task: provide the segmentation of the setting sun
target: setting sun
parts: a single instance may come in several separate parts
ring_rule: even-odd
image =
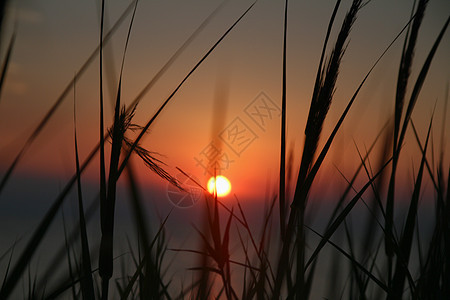
[[[213,177],[210,178],[207,184],[208,191],[213,195],[216,190],[218,198],[219,197],[223,197],[229,194],[231,190],[231,185],[230,181],[224,176],[220,175],[219,176]]]

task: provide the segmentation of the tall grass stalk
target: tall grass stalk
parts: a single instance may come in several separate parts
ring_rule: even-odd
[[[374,69],[387,52],[407,28],[411,20],[409,21],[380,55],[374,63],[365,76],[354,93],[338,121],[319,155],[304,182],[304,187],[300,190],[301,194],[300,199],[306,199],[307,194],[312,183],[331,145],[333,140],[354,102],[362,87]],[[288,260],[287,256],[289,252],[290,239],[287,243],[286,241],[282,244],[282,249],[279,261],[274,293],[275,297],[279,297],[283,280],[284,274],[286,272]],[[288,226],[287,228],[293,228],[296,222],[294,222],[296,215],[296,210],[291,208]],[[293,234],[291,230],[290,234],[288,231],[287,237]],[[296,193],[299,191],[296,188]],[[295,194],[294,196],[294,202],[295,200]]]
[[[71,284],[71,291],[73,299],[77,299],[77,294],[75,288],[75,278],[72,265],[72,256],[71,251],[72,249],[69,244],[67,236],[67,229],[65,217],[64,212],[62,214],[63,223],[64,235],[64,240],[66,252],[67,263],[68,267],[68,271]]]
[[[289,218],[287,230],[278,270],[274,297],[278,298],[285,273],[288,269],[290,241],[294,232],[296,227],[297,231],[296,236],[297,245],[296,270],[297,297],[304,298],[307,294],[304,284],[304,258],[305,240],[303,228],[304,219],[304,215],[306,207],[306,197],[300,199],[300,191],[304,186],[307,174],[313,161],[324,120],[329,109],[334,91],[341,59],[345,50],[345,44],[359,9],[361,5],[361,1],[355,0],[345,18],[327,67],[321,70],[315,85],[305,132],[305,140],[300,168],[298,175],[295,193]],[[334,21],[334,17],[340,2],[338,1],[332,18],[330,24]],[[326,48],[326,41],[323,47]],[[306,195],[307,191],[302,193]]]
[[[87,233],[86,224],[83,201],[79,157],[78,150],[76,118],[76,93],[75,80],[74,83],[74,109],[73,107],[74,115],[74,136],[75,158],[76,165],[77,183],[78,204],[79,214],[79,225],[81,241],[81,252],[82,254],[81,263],[82,261],[80,274],[81,278],[81,288],[82,294],[84,299],[95,299],[94,293],[94,289],[92,277],[92,271],[88,238]]]
[[[403,111],[404,102],[411,68],[413,61],[414,51],[418,34],[424,15],[428,0],[419,0],[418,4],[412,25],[411,31],[408,30],[403,47],[397,83],[395,102],[394,138],[393,147],[393,162],[388,191],[388,196],[386,204],[386,232],[385,245],[386,253],[390,259],[393,255],[392,241],[393,237],[394,200],[395,182],[395,175],[398,163],[399,150],[403,137],[399,137],[399,133]],[[403,124],[408,124],[407,116],[406,115]],[[391,263],[389,263],[390,272],[391,274]],[[389,273],[389,279],[391,276]]]
[[[432,125],[432,121],[430,121],[430,125],[428,130],[423,153],[419,169],[416,180],[414,184],[414,189],[410,204],[406,221],[401,239],[399,245],[399,254],[396,263],[395,272],[393,276],[392,285],[387,298],[388,300],[401,298],[404,290],[404,284],[408,270],[408,265],[411,253],[412,244],[415,225],[421,188],[427,149]]]
[[[282,66],[282,105],[281,109],[282,113],[281,124],[281,135],[280,158],[280,172],[279,195],[280,226],[282,240],[284,240],[285,233],[286,219],[286,176],[286,50],[287,46],[288,4],[288,0],[286,0],[285,3],[284,20],[283,43]]]
[[[102,299],[108,299],[109,285],[109,281],[112,276],[113,270],[113,247],[114,225],[115,206],[116,196],[116,187],[120,176],[119,169],[119,162],[126,131],[130,127],[133,114],[128,114],[125,110],[125,108],[121,109],[121,105],[122,79],[124,64],[130,36],[133,25],[138,2],[136,0],[129,27],[124,49],[120,73],[114,113],[114,121],[111,136],[111,151],[107,189],[103,199],[100,197],[100,206],[101,230],[102,234],[100,247],[99,262],[99,273],[102,280]],[[100,150],[104,144],[102,131],[101,133]],[[102,1],[102,23],[103,25],[104,5],[104,0]],[[103,110],[103,103],[101,103],[101,110]],[[103,111],[100,116],[102,120]]]
[[[410,119],[422,87],[425,80],[432,61],[437,49],[448,26],[450,21],[450,15],[446,21],[432,47],[423,65],[417,78],[410,97],[403,122],[394,156],[398,157],[401,149],[400,145],[402,145]],[[394,196],[396,167],[393,166],[389,185],[388,196],[386,206],[386,246],[387,254],[389,257],[393,254],[388,251],[392,245],[394,237],[393,229],[390,223],[391,219],[390,213],[393,213]],[[389,270],[391,270],[392,263],[390,260],[388,263]],[[393,210],[389,213],[387,210]]]
[[[100,96],[99,100],[100,114],[99,118],[100,126],[99,125],[100,133],[99,131],[100,137],[99,148],[100,154],[99,168],[100,176],[100,206],[101,216],[105,215],[104,214],[104,210],[106,206],[107,197],[106,184],[106,177],[105,154],[105,147],[104,143],[105,141],[104,137],[105,133],[104,126],[104,111],[103,88],[103,36],[104,24],[105,4],[105,0],[102,0],[101,5],[101,11],[100,34],[99,57],[99,74]],[[103,229],[103,222],[101,222],[102,226]]]

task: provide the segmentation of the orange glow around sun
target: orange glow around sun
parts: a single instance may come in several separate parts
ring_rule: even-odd
[[[207,184],[207,186],[209,193],[214,194],[216,190],[218,198],[219,197],[223,197],[229,194],[231,190],[231,185],[230,181],[224,176],[220,175],[219,176],[213,177],[210,178]]]

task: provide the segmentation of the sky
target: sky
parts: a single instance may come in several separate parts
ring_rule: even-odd
[[[151,127],[142,144],[167,164],[166,168],[174,176],[178,174],[177,166],[200,180],[204,185],[213,171],[211,165],[205,169],[209,158],[218,163],[219,172],[229,177],[237,195],[249,196],[268,182],[276,184],[279,160],[283,15],[284,1],[259,1],[182,86]],[[3,54],[15,23],[17,37],[0,105],[0,131],[2,135],[0,169],[5,170],[30,134],[99,43],[100,5],[94,1],[21,1],[11,1],[2,39]],[[128,105],[200,24],[218,7],[220,1],[140,1],[132,29],[123,72],[122,101]],[[98,141],[99,60],[97,56],[76,82],[75,92],[71,89],[56,113],[18,165],[17,174],[68,178],[73,172],[73,102],[75,97],[80,155],[85,157]],[[305,126],[314,80],[326,29],[334,4],[330,1],[292,1],[289,5],[287,53],[287,147],[293,151],[294,170],[300,159]],[[343,59],[334,99],[327,117],[322,137],[322,144],[364,76],[378,57],[408,21],[412,1],[371,1],[361,12],[352,30],[347,50]],[[324,168],[336,175],[336,166],[350,176],[358,162],[354,141],[361,148],[371,143],[387,120],[392,116],[397,69],[403,39],[398,39],[368,79],[335,142]],[[228,1],[140,101],[133,122],[144,125],[190,70],[251,3],[247,1]],[[441,127],[446,87],[449,81],[449,63],[450,43],[447,32],[437,52],[417,105],[413,118],[423,139],[434,107],[436,104],[436,141]],[[125,41],[131,13],[104,49],[106,124],[110,125]],[[414,81],[450,9],[450,3],[442,1],[430,1],[419,37],[412,77]],[[406,141],[405,182],[412,180],[411,161],[420,152],[410,133]],[[128,5],[122,1],[109,1],[106,6],[106,32]],[[165,184],[149,172],[141,162],[136,162],[139,173],[148,183]],[[330,43],[334,40],[350,1],[342,1]],[[97,173],[93,167],[88,176],[95,180]]]
[[[233,193],[223,200],[231,205],[237,196],[250,209],[264,210],[263,199],[271,198],[276,190],[279,169],[284,1],[259,0],[247,14],[182,85],[145,135],[141,145],[164,163],[165,170],[182,181],[181,169],[204,186],[217,165],[218,172],[230,179]],[[1,178],[34,129],[97,47],[100,33],[100,1],[86,0],[73,1],[65,0],[10,0],[1,38],[0,57],[4,58],[9,40],[15,28],[16,38],[9,68],[0,96],[0,174]],[[73,118],[74,100],[77,114],[76,121],[80,159],[84,160],[97,143],[99,132],[99,59],[97,55],[69,91],[54,115],[21,159],[0,199],[0,213],[7,224],[20,220],[23,225],[1,235],[9,246],[22,232],[29,233],[75,171],[73,136],[74,125]],[[124,63],[121,100],[128,106],[196,29],[223,2],[202,0],[142,1],[138,4]],[[350,178],[358,166],[359,159],[355,144],[362,153],[369,147],[385,124],[393,115],[396,80],[404,34],[382,59],[365,83],[334,142],[314,185],[312,194],[321,208],[329,209],[326,201],[346,184],[339,172]],[[292,158],[292,185],[298,170],[304,138],[304,130],[322,46],[335,1],[289,1],[287,43],[287,149]],[[347,49],[343,58],[334,98],[325,123],[319,149],[323,145],[349,100],[372,65],[407,23],[411,13],[412,1],[372,0],[362,9],[353,27]],[[252,1],[228,0],[142,98],[136,109],[133,124],[144,125],[203,56],[250,5]],[[412,117],[420,137],[424,142],[429,121],[435,108],[433,133],[434,153],[437,158],[440,149],[442,127],[448,150],[450,117],[444,121],[446,90],[450,81],[450,34],[447,30],[436,53]],[[104,49],[104,65],[105,125],[110,127],[124,48],[131,17],[129,13]],[[450,2],[446,0],[430,0],[418,39],[411,77],[414,82],[434,42],[450,12]],[[164,214],[171,210],[179,195],[162,179],[151,172],[136,156],[132,161],[145,199]],[[409,194],[420,162],[420,151],[409,127],[398,174],[399,193]],[[182,236],[184,225],[198,216],[194,197],[191,204],[174,211],[174,233]],[[105,33],[109,30],[126,8],[130,1],[106,1]],[[98,157],[86,171],[83,180],[88,195],[94,198],[98,180]],[[342,1],[327,50],[329,54],[350,1]],[[375,168],[380,145],[370,159]],[[443,164],[448,166],[450,158],[446,150]],[[428,181],[424,191],[432,190]],[[129,133],[130,138],[136,137],[136,133]],[[406,97],[411,94],[411,84]],[[362,175],[361,184],[367,179]]]

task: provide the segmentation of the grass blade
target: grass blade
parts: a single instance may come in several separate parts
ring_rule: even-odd
[[[306,179],[304,185],[306,186],[299,189],[302,194],[296,199],[306,199],[307,194],[315,176],[329,149],[333,140],[344,120],[362,87],[373,70],[391,47],[395,43],[411,21],[411,19],[397,35],[381,54],[369,70],[356,90],[348,104],[337,123],[313,166]],[[281,283],[282,273],[286,271],[287,266],[286,263],[280,263],[279,266],[281,270],[278,271],[277,277],[277,281],[274,297],[279,298],[279,291],[281,288]],[[291,214],[289,217],[288,229],[294,226],[294,221],[296,218],[296,209],[291,209]],[[290,241],[283,246],[282,254],[281,255],[282,259],[286,259],[287,257]],[[293,203],[293,205],[299,205],[299,203]],[[298,202],[303,202],[299,200]]]
[[[16,33],[14,31],[10,40],[6,55],[3,64],[1,72],[0,81],[0,101],[1,99],[1,95],[3,87],[4,81],[6,77],[7,72],[11,56],[15,40]]]
[[[68,242],[66,224],[64,213],[62,213],[63,222],[64,236],[65,245],[67,260],[69,276],[70,281],[71,285],[71,291],[73,299],[76,299],[75,282],[74,277],[74,273],[72,268],[71,249]]]
[[[170,212],[166,217],[161,224],[159,229],[154,238],[151,242],[148,249],[146,249],[144,256],[141,261],[132,277],[131,278],[122,295],[121,299],[128,299],[129,294],[131,293],[132,289],[143,269],[146,265],[149,258],[151,254],[151,251],[161,234],[164,229],[164,225],[165,225],[170,215]],[[167,289],[166,288],[162,282],[159,282],[155,284],[157,284],[162,285],[163,289],[164,292],[165,290],[165,295],[169,300],[171,296],[167,293]]]
[[[80,231],[82,256],[81,279],[81,288],[83,299],[93,300],[95,299],[93,282],[91,273],[92,273],[91,263],[88,239],[87,235],[85,215],[83,205],[81,182],[80,165],[79,160],[76,124],[76,99],[75,95],[76,89],[75,85],[76,79],[74,82],[74,109],[73,107],[74,115],[74,136],[75,158],[76,164],[77,186],[78,201],[79,217],[79,227]]]
[[[111,140],[112,140],[111,152],[108,182],[105,198],[101,200],[100,204],[101,214],[101,230],[102,234],[100,247],[99,262],[99,273],[102,280],[102,299],[108,299],[109,281],[112,276],[113,268],[113,249],[114,223],[116,192],[116,185],[119,178],[118,167],[125,133],[129,126],[133,115],[125,113],[125,107],[121,112],[121,87],[123,70],[129,39],[134,21],[138,1],[136,1],[129,27],[122,60],[121,70],[119,78],[118,88],[115,106],[114,121]],[[102,20],[104,7],[102,5]],[[103,138],[103,131],[101,135]]]
[[[157,299],[160,293],[160,287],[164,286],[162,277],[160,270],[152,255],[148,255],[146,253],[151,250],[151,241],[149,241],[149,235],[142,205],[142,201],[138,191],[134,173],[130,163],[127,166],[128,181],[130,189],[132,206],[136,228],[139,236],[143,240],[141,245],[144,255],[147,255],[143,269],[145,270],[140,290],[141,295],[141,299]],[[135,264],[138,268],[139,263]],[[141,258],[138,262],[142,262]]]
[[[408,264],[410,257],[413,238],[420,194],[422,180],[426,156],[426,152],[432,126],[432,119],[431,121],[428,130],[421,162],[416,181],[414,185],[414,189],[402,237],[399,246],[399,253],[397,260],[395,271],[392,281],[392,285],[387,298],[389,300],[398,299],[402,298],[404,284],[407,274]]]
[[[341,253],[347,258],[365,274],[380,287],[385,291],[387,292],[389,290],[387,286],[380,280],[374,276],[370,270],[368,270],[362,265],[357,261],[355,260],[353,256],[349,254],[336,244],[330,240],[329,239],[326,241]],[[317,235],[323,240],[325,237],[313,229],[308,226],[306,226],[306,227]]]
[[[14,243],[6,253],[0,258],[2,258],[7,255],[8,252],[10,252],[8,263],[5,272],[4,276],[1,287],[2,290],[4,286],[7,278],[8,277],[8,273],[11,266],[12,259],[14,252],[15,247],[18,241],[16,240]],[[1,262],[1,259],[0,260]]]
[[[392,158],[385,163],[382,167],[360,190],[352,199],[342,211],[336,218],[335,220],[327,230],[324,234],[321,240],[306,264],[305,265],[305,271],[309,266],[316,258],[318,254],[324,246],[340,225],[345,219],[352,209],[362,196],[366,190],[366,189],[370,187],[373,182],[383,171],[387,165],[391,162]]]
[[[280,222],[281,236],[282,240],[284,240],[285,233],[286,219],[286,181],[286,115],[286,50],[287,36],[288,0],[285,1],[284,25],[283,48],[282,75],[282,109],[281,132],[280,167],[279,197]]]
[[[103,34],[104,24],[105,4],[105,0],[102,0],[101,5],[101,18],[100,29],[99,62],[99,73],[100,95],[99,101],[100,111],[100,115],[99,119],[100,127],[99,126],[100,142],[99,144],[100,148],[100,164],[99,168],[100,174],[100,205],[101,215],[104,215],[103,209],[105,206],[107,194],[106,189],[106,168],[105,163],[104,134],[105,136],[104,127],[104,118],[103,83]],[[103,228],[103,222],[102,225]]]

